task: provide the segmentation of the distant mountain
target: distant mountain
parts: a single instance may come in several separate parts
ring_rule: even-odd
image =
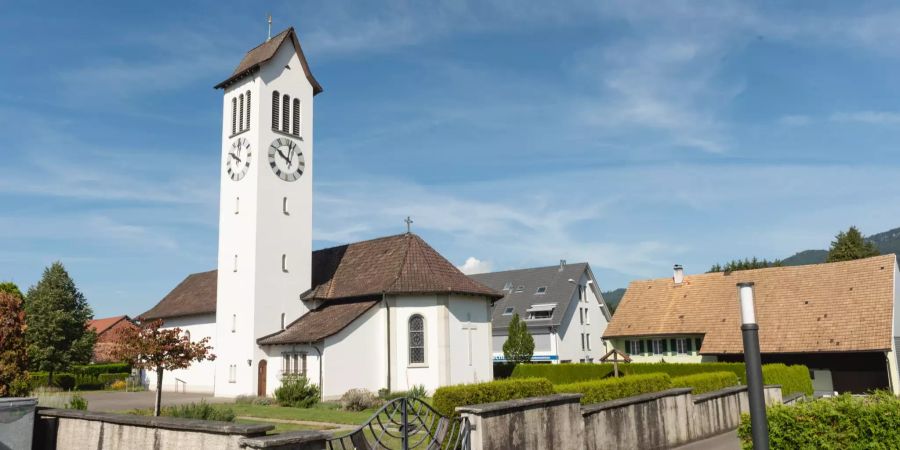
[[[874,243],[878,249],[880,253],[885,254],[891,253],[900,254],[900,228],[896,228],[891,230],[869,236],[866,240]],[[782,263],[787,266],[792,266],[823,263],[827,260],[828,250],[804,250],[793,255],[783,260]]]
[[[609,308],[611,313],[614,313],[626,290],[625,288],[621,288],[601,293],[605,301]]]

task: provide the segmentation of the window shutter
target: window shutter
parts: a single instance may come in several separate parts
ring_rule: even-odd
[[[642,354],[646,352],[645,342],[644,340],[640,340],[639,349],[640,347],[640,353],[642,353]]]
[[[287,94],[283,96],[282,111],[282,126],[281,131],[288,133],[290,129],[289,130],[290,98]]]
[[[296,136],[300,136],[300,100],[295,98],[293,101],[293,127],[292,134]]]
[[[237,108],[237,102],[236,98],[232,98],[232,135],[236,134],[236,128]]]
[[[632,341],[628,340],[625,340],[625,351],[630,354],[632,349],[631,344]]]
[[[250,127],[250,123],[251,101],[251,91],[247,90],[249,91],[246,91],[246,123],[244,128],[248,131]]]
[[[278,91],[274,91],[272,95],[272,130],[278,130],[279,118],[279,113],[280,109],[279,105],[280,95]]]
[[[693,350],[693,339],[687,338],[689,339],[685,339],[686,343],[686,349],[687,353],[691,353]]]
[[[666,353],[668,350],[668,342],[666,339],[662,339],[661,342],[661,353]]]
[[[698,353],[702,345],[702,338],[696,338],[695,341],[695,348]]]
[[[674,353],[678,353],[678,349],[676,339],[672,338],[674,339],[670,339],[670,351]]]

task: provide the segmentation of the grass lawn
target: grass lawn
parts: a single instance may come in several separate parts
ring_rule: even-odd
[[[211,405],[217,408],[231,408],[237,416],[246,416],[264,419],[268,418],[322,422],[356,425],[360,425],[375,413],[376,409],[354,412],[340,410],[335,403],[321,403],[312,408],[299,408],[275,406],[276,405],[266,406],[243,404],[224,403]]]

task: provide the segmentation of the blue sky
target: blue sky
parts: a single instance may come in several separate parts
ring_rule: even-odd
[[[481,0],[420,2],[212,2],[1,2],[0,27],[0,133],[4,140],[0,200],[0,277],[28,288],[54,259],[63,261],[99,316],[143,313],[189,273],[213,269],[216,261],[221,92],[211,88],[228,75],[246,51],[265,39],[265,13],[272,11],[275,31],[295,25],[315,75],[326,90],[316,98],[315,247],[323,247],[401,232],[408,214],[415,230],[454,263],[476,271],[554,264],[560,259],[590,262],[604,290],[625,286],[634,279],[668,276],[674,262],[700,273],[714,263],[745,256],[779,258],[807,248],[824,248],[836,232],[854,223],[869,234],[900,226],[900,151],[900,7],[891,3],[845,2],[669,2],[525,1]]]

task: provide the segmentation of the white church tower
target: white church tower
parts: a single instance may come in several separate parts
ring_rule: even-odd
[[[289,28],[248,52],[230,77],[215,87],[224,89],[223,113],[217,291],[215,352],[215,396],[255,395],[265,384],[265,355],[256,343],[257,338],[278,331],[307,311],[299,296],[311,287],[313,152],[313,100],[322,89],[311,74],[294,29]]]

